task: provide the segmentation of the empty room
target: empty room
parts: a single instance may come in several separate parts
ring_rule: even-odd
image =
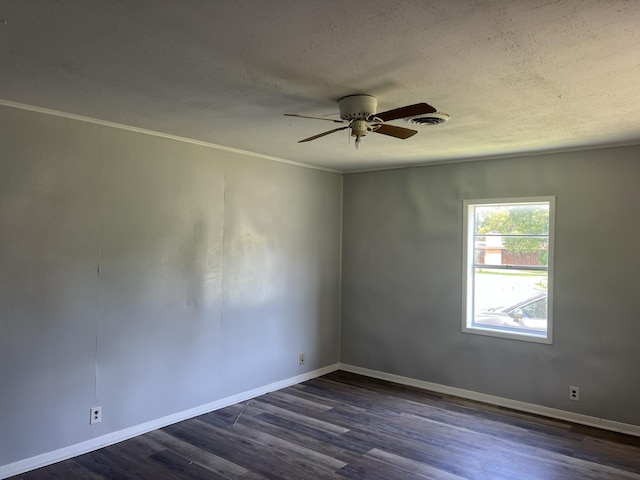
[[[640,479],[640,219],[640,2],[617,0],[506,1],[202,1],[0,0],[0,479],[68,479]]]

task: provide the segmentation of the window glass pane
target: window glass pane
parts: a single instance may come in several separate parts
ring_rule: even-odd
[[[473,295],[474,300],[473,319],[472,325],[480,327],[490,326],[508,330],[518,330],[524,333],[537,334],[547,332],[547,297],[548,279],[546,271],[511,270],[498,270],[475,268]]]
[[[549,231],[549,207],[548,203],[537,203],[539,204],[509,205],[480,205],[475,207],[475,234],[489,233],[510,234],[543,234],[548,235]]]
[[[541,267],[546,266],[548,262],[549,203],[540,204],[508,205],[493,205],[475,206],[474,212],[475,264],[532,266]]]

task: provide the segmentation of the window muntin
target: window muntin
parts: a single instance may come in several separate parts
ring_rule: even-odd
[[[464,202],[464,284],[463,332],[548,343],[552,342],[552,273],[553,253],[554,197],[530,197],[510,199],[468,200]]]

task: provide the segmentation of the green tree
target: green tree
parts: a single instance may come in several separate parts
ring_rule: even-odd
[[[549,211],[547,205],[515,205],[511,206],[493,206],[477,207],[476,212],[476,234],[481,235],[493,233],[503,235],[502,242],[507,252],[515,254],[538,252],[540,265],[547,265],[547,237],[527,236],[528,235],[548,235],[549,217]],[[523,236],[508,236],[510,235],[525,235]]]

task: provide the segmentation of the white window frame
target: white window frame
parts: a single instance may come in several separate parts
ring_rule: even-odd
[[[553,336],[553,278],[555,226],[555,196],[536,196],[534,197],[521,197],[463,200],[463,282],[462,287],[463,293],[462,298],[463,304],[462,313],[462,332],[467,333],[547,344],[552,344]],[[474,255],[475,251],[474,238],[474,215],[469,214],[477,206],[506,205],[534,203],[542,203],[546,201],[549,205],[549,235],[548,240],[547,287],[548,291],[547,304],[547,330],[546,335],[517,331],[507,331],[498,327],[473,325],[474,301]]]

